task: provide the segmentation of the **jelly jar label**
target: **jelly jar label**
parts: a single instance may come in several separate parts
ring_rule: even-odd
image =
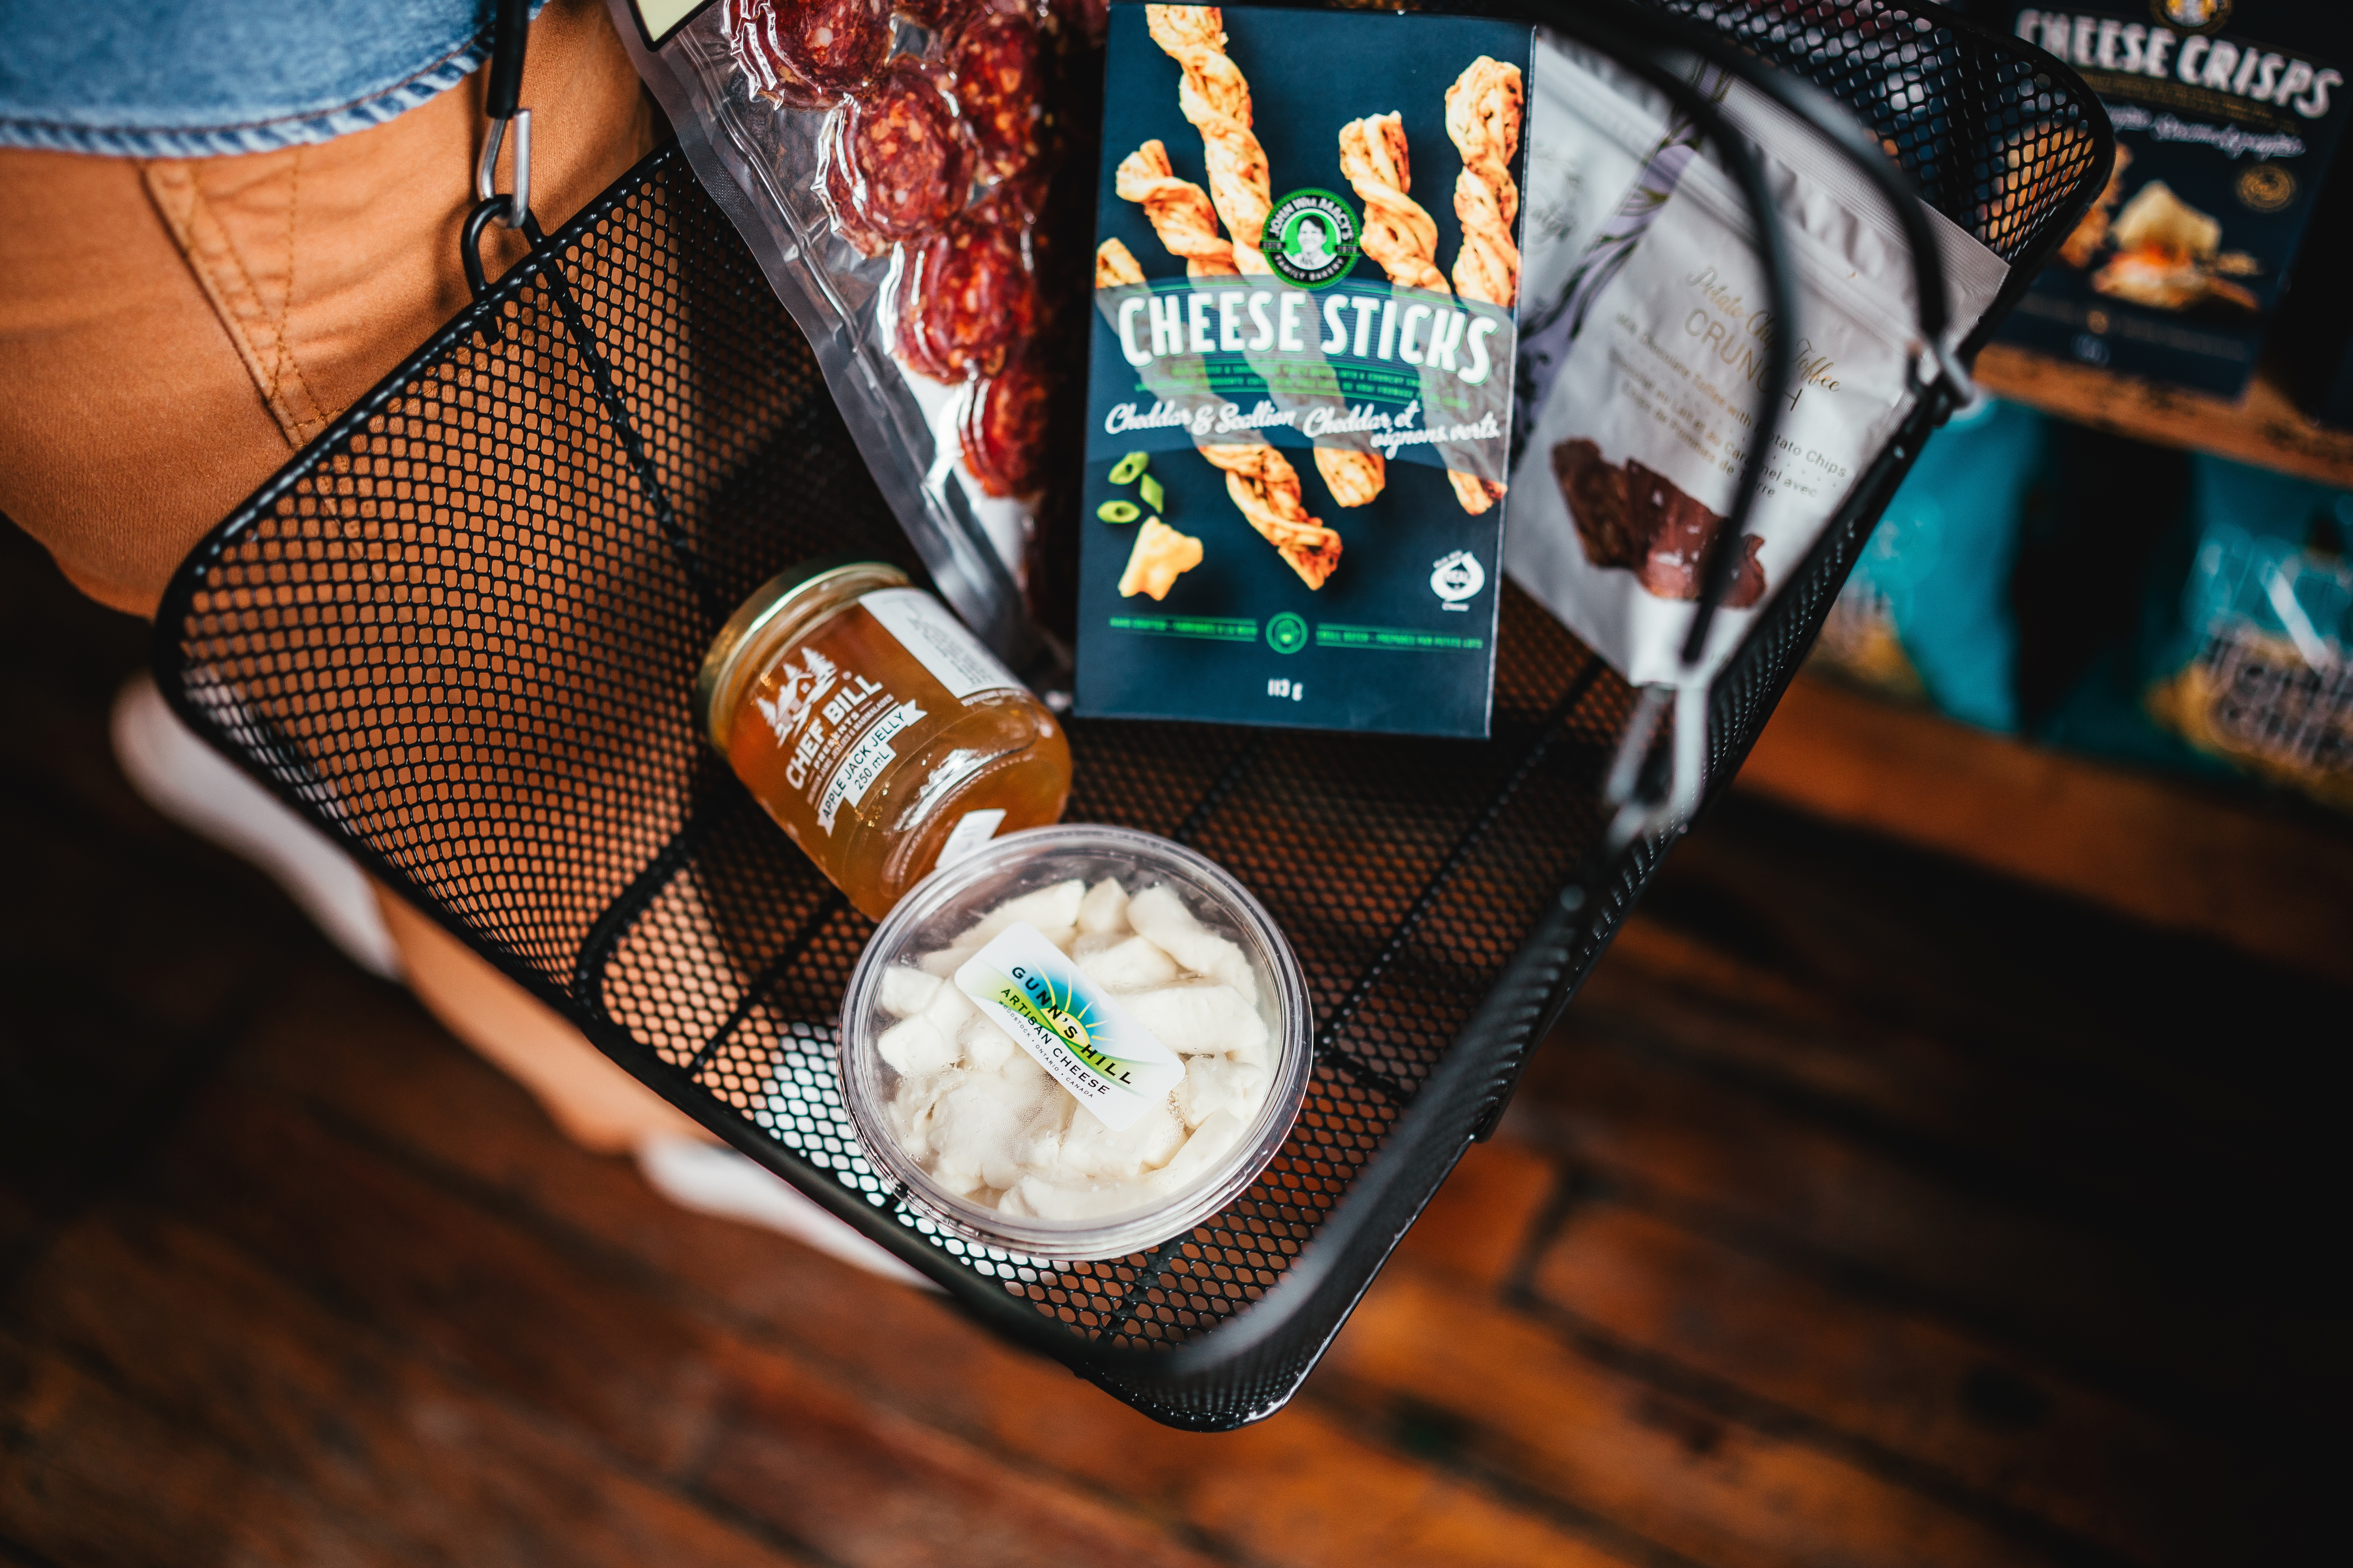
[[[1113,1131],[1127,1130],[1155,1103],[1163,1100],[1184,1077],[1184,1063],[1134,1020],[1032,925],[1018,921],[992,940],[955,972],[955,982],[1085,1108]]]
[[[925,717],[923,710],[911,700],[885,711],[867,731],[835,772],[818,804],[819,826],[829,835],[841,805],[860,805],[869,788],[895,757],[893,740]]]
[[[959,701],[980,691],[998,689],[1021,689],[1020,681],[931,595],[911,587],[869,592],[860,602],[864,610],[893,636]]]

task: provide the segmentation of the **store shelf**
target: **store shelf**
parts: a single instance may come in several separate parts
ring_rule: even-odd
[[[2261,372],[2242,400],[2234,402],[2052,358],[1998,342],[1982,352],[1975,370],[1978,381],[1989,393],[2083,425],[2151,443],[2205,452],[2353,489],[2353,432],[2316,424],[2295,406],[2282,389]]]
[[[1805,811],[1917,844],[2172,929],[2212,936],[2264,959],[2339,982],[2353,981],[2353,835],[2233,802],[2202,790],[2070,757],[1799,678],[1753,749],[1736,786]]]

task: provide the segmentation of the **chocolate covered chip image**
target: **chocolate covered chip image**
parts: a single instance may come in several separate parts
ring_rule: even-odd
[[[1621,465],[1607,463],[1597,443],[1579,437],[1557,444],[1552,450],[1553,470],[1587,556],[1595,566],[1632,571],[1646,592],[1663,599],[1695,601],[1700,597],[1700,574],[1706,550],[1725,520],[1654,470],[1631,458]],[[1724,605],[1733,608],[1750,608],[1762,600],[1767,584],[1758,555],[1761,537],[1751,534],[1742,537],[1740,558]]]

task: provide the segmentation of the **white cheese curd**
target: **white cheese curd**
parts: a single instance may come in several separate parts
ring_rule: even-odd
[[[921,1013],[935,997],[943,984],[941,977],[911,966],[892,965],[882,973],[879,1002],[880,1006],[893,1017],[905,1018]]]
[[[1080,905],[1077,921],[1080,931],[1089,935],[1127,932],[1130,929],[1127,912],[1129,895],[1116,878],[1105,878],[1088,889]]]
[[[1074,879],[1004,901],[955,936],[950,947],[895,962],[881,979],[879,1007],[898,1020],[875,1039],[875,1049],[899,1077],[888,1100],[888,1122],[902,1151],[948,1192],[1009,1216],[1073,1221],[1120,1215],[1160,1202],[1196,1183],[1240,1143],[1271,1092],[1271,1028],[1257,1006],[1258,982],[1241,948],[1200,924],[1171,887],[1157,883],[1134,894],[1108,877],[1091,887]],[[1117,1131],[1079,1103],[994,1017],[964,995],[952,976],[982,944],[1025,921],[1066,953],[1163,1045],[1186,1060],[1185,1077],[1132,1125]]]
[[[977,1016],[978,1011],[965,994],[950,981],[939,985],[918,1016],[949,1037],[954,1038],[966,1022]]]
[[[1077,925],[1086,889],[1084,881],[1073,879],[1009,900],[989,912],[956,938],[954,946],[978,948],[1014,924],[1025,921],[1051,938],[1058,930]]]
[[[876,1048],[884,1060],[902,1074],[921,1077],[955,1065],[959,1053],[955,1044],[929,1020],[919,1016],[901,1020],[877,1038]]]
[[[1174,1092],[1176,1110],[1187,1127],[1198,1126],[1214,1113],[1224,1110],[1247,1120],[1266,1095],[1269,1074],[1260,1066],[1215,1056],[1199,1056],[1187,1058],[1186,1078]]]
[[[944,980],[950,976],[978,950],[979,942],[967,945],[960,944],[926,954],[916,961],[916,967],[922,972]]]
[[[1102,942],[1109,944],[1091,952],[1073,952],[1082,972],[1114,994],[1148,991],[1177,983],[1179,967],[1164,951],[1141,937],[1103,933],[1080,938],[1080,942]]]
[[[1253,1006],[1257,1001],[1257,985],[1249,960],[1239,946],[1208,930],[1190,913],[1174,889],[1163,883],[1132,898],[1126,912],[1131,928],[1169,954],[1179,965],[1225,983]]]
[[[1169,1049],[1187,1056],[1219,1055],[1254,1063],[1264,1063],[1269,1030],[1255,1007],[1232,987],[1217,982],[1195,980],[1161,986],[1124,999],[1129,1013]]]
[[[995,1073],[1003,1071],[1014,1057],[1026,1057],[1010,1037],[992,1020],[976,1011],[957,1031],[956,1043],[962,1053],[963,1064],[976,1070]]]

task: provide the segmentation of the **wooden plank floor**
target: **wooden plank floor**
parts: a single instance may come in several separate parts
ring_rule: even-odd
[[[2327,1432],[2346,1392],[2340,1294],[2328,1286],[2337,1107],[2322,1076],[2346,1038],[2348,994],[2243,957],[1737,797],[1685,845],[1533,1071],[1501,1139],[1471,1153],[1292,1409],[1242,1434],[1212,1437],[1156,1428],[1063,1372],[993,1342],[939,1303],[756,1231],[671,1210],[622,1162],[586,1156],[397,990],[356,974],[254,873],[157,821],[115,778],[103,744],[107,700],[142,653],[142,629],[85,605],[13,530],[0,548],[0,1562],[56,1565],[935,1564],[2163,1564],[2289,1561],[2333,1476]]]

